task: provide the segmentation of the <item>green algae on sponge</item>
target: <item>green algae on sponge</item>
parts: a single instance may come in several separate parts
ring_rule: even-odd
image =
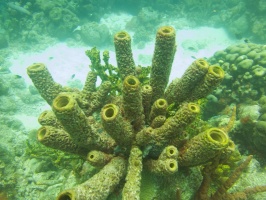
[[[121,78],[122,82],[124,80],[126,76],[131,75],[136,75],[135,66],[134,59],[133,61],[133,56],[131,48],[131,39],[130,35],[126,32],[125,31],[121,31],[117,33],[116,33],[114,37],[114,41],[116,56],[117,64]]]
[[[62,192],[57,196],[56,200],[100,200],[107,199],[108,196],[113,192],[115,188],[119,183],[121,179],[125,177],[126,171],[126,160],[123,159],[125,158],[118,157],[114,157],[110,162],[101,169],[99,173],[96,174],[91,178],[85,182],[71,189],[66,190]]]
[[[216,128],[211,128],[197,135],[191,139],[180,149],[179,153],[178,162],[180,166],[190,166],[188,167],[204,164],[206,163],[216,156],[223,150],[227,148],[229,144],[229,139],[226,133],[220,129]]]
[[[177,172],[178,168],[177,158],[178,156],[178,150],[173,146],[169,146],[165,147],[157,160],[149,159],[146,161],[145,165],[149,170],[150,171],[158,175],[168,175]]]
[[[126,182],[123,189],[122,194],[122,199],[125,200],[139,200],[140,198],[141,179],[142,165],[142,152],[137,146],[133,146],[130,152],[128,167],[128,170],[126,178]]]
[[[61,92],[65,91],[62,86],[54,81],[50,73],[44,64],[40,63],[35,63],[27,68],[27,73],[28,75],[31,79],[37,89],[42,97],[46,100],[49,105],[52,105],[53,99]]]
[[[123,108],[125,117],[133,126],[137,131],[141,128],[144,123],[144,116],[142,102],[141,90],[141,86],[139,81],[135,76],[129,75],[124,79],[123,84],[122,95],[123,93]]]
[[[42,126],[37,132],[37,137],[38,141],[44,145],[49,147],[55,149],[71,153],[80,155],[84,157],[85,157],[88,152],[88,150],[75,144],[69,134],[62,129],[60,129],[50,126]]]
[[[72,93],[61,93],[54,99],[53,103],[52,108],[57,118],[61,123],[64,128],[71,136],[76,143],[81,146],[92,149],[105,150],[111,150],[115,145],[115,141],[108,135],[104,132],[100,133],[93,131],[92,124],[90,124],[87,118],[75,99],[75,95]]]
[[[157,32],[156,39],[155,48],[152,61],[152,66],[150,78],[150,84],[153,90],[152,103],[156,100],[163,97],[164,93],[164,91],[168,83],[174,57],[174,55],[176,51],[176,44],[175,40],[176,34],[174,28],[170,26],[164,26],[160,28],[159,28]]]
[[[196,87],[199,82],[201,82],[205,75],[208,71],[209,65],[209,63],[203,59],[197,59],[190,65],[182,76],[181,79],[172,81],[165,93],[165,97],[168,103],[170,104],[174,103],[178,105],[179,105],[183,102],[189,99],[192,90]]]
[[[131,125],[128,121],[123,119],[120,108],[114,104],[107,104],[102,108],[101,115],[102,123],[104,128],[111,137],[114,138],[117,144],[124,147],[128,147],[132,142],[134,137],[133,132]]]

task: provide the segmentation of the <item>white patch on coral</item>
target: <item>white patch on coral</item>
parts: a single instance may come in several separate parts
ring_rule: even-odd
[[[242,104],[239,109],[238,119],[239,117],[239,119],[248,118],[250,122],[256,122],[258,119],[260,115],[259,109],[260,111],[260,106],[258,105],[250,105]]]

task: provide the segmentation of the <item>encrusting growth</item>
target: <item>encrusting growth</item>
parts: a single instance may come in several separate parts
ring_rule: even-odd
[[[174,27],[165,26],[158,29],[152,64],[150,78],[144,68],[136,67],[131,48],[131,39],[128,33],[123,30],[114,36],[115,49],[118,69],[108,63],[109,54],[106,50],[103,55],[105,66],[101,65],[100,52],[95,48],[85,53],[91,58],[92,71],[88,73],[84,87],[81,91],[75,89],[64,87],[54,81],[47,68],[40,62],[27,67],[27,72],[41,95],[53,109],[49,111],[44,111],[39,118],[39,122],[42,126],[38,131],[38,140],[46,146],[79,155],[92,165],[99,168],[99,172],[81,184],[61,192],[56,200],[104,200],[116,190],[121,194],[123,200],[140,200],[141,189],[146,188],[142,186],[142,177],[144,173],[150,174],[160,181],[156,183],[159,188],[155,195],[156,199],[174,199],[181,194],[182,186],[178,186],[177,172],[179,167],[189,167],[203,165],[213,162],[221,155],[225,156],[230,150],[231,141],[226,133],[221,128],[210,128],[199,134],[195,128],[194,136],[190,140],[187,131],[195,120],[199,118],[200,109],[197,100],[206,96],[220,83],[224,76],[223,70],[218,66],[210,66],[204,59],[199,59],[193,62],[180,80],[174,80],[167,89],[168,82],[176,49],[175,32]],[[102,80],[100,86],[96,87],[96,80],[100,75]],[[164,191],[159,190],[162,185],[169,187]],[[254,192],[247,189],[243,192],[247,194]],[[264,190],[257,186],[256,192]],[[173,108],[170,104],[176,104]],[[113,74],[111,69],[116,70]],[[107,74],[105,70],[109,70]]]

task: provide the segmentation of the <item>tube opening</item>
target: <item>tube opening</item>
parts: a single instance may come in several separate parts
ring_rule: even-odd
[[[46,111],[44,111],[41,115],[41,117],[45,117],[46,116],[48,112]]]
[[[199,65],[204,66],[208,66],[208,63],[203,59],[199,59],[198,62]]]
[[[148,85],[145,85],[144,88],[146,90],[150,90],[152,88]]]
[[[163,99],[159,99],[158,101],[158,105],[161,106],[161,107],[166,105],[166,101]]]
[[[218,132],[211,132],[211,134],[210,135],[213,140],[220,142],[224,141],[223,140],[221,136]]]
[[[58,98],[57,99],[56,103],[55,101],[55,106],[58,108],[62,108],[68,105],[69,103],[69,98],[66,96],[61,96]]]
[[[127,37],[127,33],[125,32],[121,32],[117,33],[116,37],[120,39],[126,38]]]
[[[176,167],[175,163],[171,162],[170,164],[169,162],[169,166],[171,169],[176,168]]]
[[[167,160],[167,166],[168,170],[167,168],[168,172],[169,173],[174,173],[178,170],[178,166],[176,160],[172,159],[168,159],[170,160]]]
[[[127,83],[132,86],[136,85],[136,80],[133,78],[128,78]]]
[[[194,103],[189,103],[188,105],[191,112],[198,113],[200,112],[200,109],[198,105]]]
[[[170,33],[171,31],[169,27],[164,27],[163,29],[162,27],[162,32],[165,33]]]
[[[213,140],[217,142],[222,143],[226,142],[227,138],[225,134],[222,130],[218,129],[212,129],[211,131],[210,129],[209,135],[211,138]]]
[[[159,116],[158,116],[160,120],[165,120],[165,116],[161,115]]]
[[[43,139],[47,133],[47,131],[46,127],[42,127],[38,130],[37,137],[39,141],[43,140]]]
[[[151,127],[148,127],[146,130],[147,135],[148,134],[152,134],[153,130]]]
[[[114,104],[106,104],[103,108],[101,114],[102,119],[105,121],[108,120],[106,121],[111,121],[115,119],[117,116],[119,112],[119,108]]]
[[[42,112],[40,116],[39,117],[39,118],[43,118],[47,115],[48,111],[43,111],[45,112]]]
[[[201,58],[195,61],[197,66],[203,68],[208,68],[209,64],[207,61]]]
[[[46,66],[44,64],[40,63],[35,63],[27,68],[29,69],[27,70],[37,71],[44,68]]]
[[[115,113],[113,108],[108,108],[105,112],[105,116],[108,118],[110,118],[114,116],[114,112]]]
[[[211,69],[211,73],[212,73],[217,77],[224,77],[224,72],[221,67],[217,66],[212,66]]]
[[[56,199],[59,200],[72,200],[72,194],[68,192],[67,192],[60,194],[58,198]]]

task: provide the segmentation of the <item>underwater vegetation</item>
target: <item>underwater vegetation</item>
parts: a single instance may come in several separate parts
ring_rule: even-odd
[[[246,160],[241,162],[241,155],[227,133],[232,129],[232,124],[235,120],[234,111],[229,123],[224,127],[211,127],[201,122],[199,100],[210,94],[221,82],[225,76],[224,70],[218,64],[210,65],[205,59],[197,59],[188,68],[181,78],[173,80],[167,88],[174,57],[176,50],[176,34],[174,28],[170,26],[163,26],[157,30],[155,48],[149,75],[148,71],[141,72],[145,68],[135,65],[131,48],[131,37],[127,32],[121,31],[115,34],[114,39],[117,67],[111,66],[108,61],[109,57],[107,50],[103,54],[104,66],[100,61],[100,53],[96,48],[86,51],[87,56],[91,59],[91,70],[88,74],[82,90],[62,86],[54,81],[45,65],[41,63],[35,63],[27,68],[27,73],[43,98],[53,109],[42,112],[38,120],[42,126],[37,132],[38,141],[48,147],[78,155],[100,171],[84,182],[69,189],[64,189],[57,195],[56,200],[121,199],[127,200],[138,199],[181,199],[182,195],[189,199],[246,199],[253,194],[266,191],[266,186],[252,186],[237,192],[226,192],[232,187],[253,157],[249,155]],[[187,188],[180,184],[182,177],[188,180],[186,172],[194,173],[193,186],[194,190],[187,194]],[[98,76],[103,82],[96,88],[96,80]],[[240,160],[241,164],[237,167]]]

